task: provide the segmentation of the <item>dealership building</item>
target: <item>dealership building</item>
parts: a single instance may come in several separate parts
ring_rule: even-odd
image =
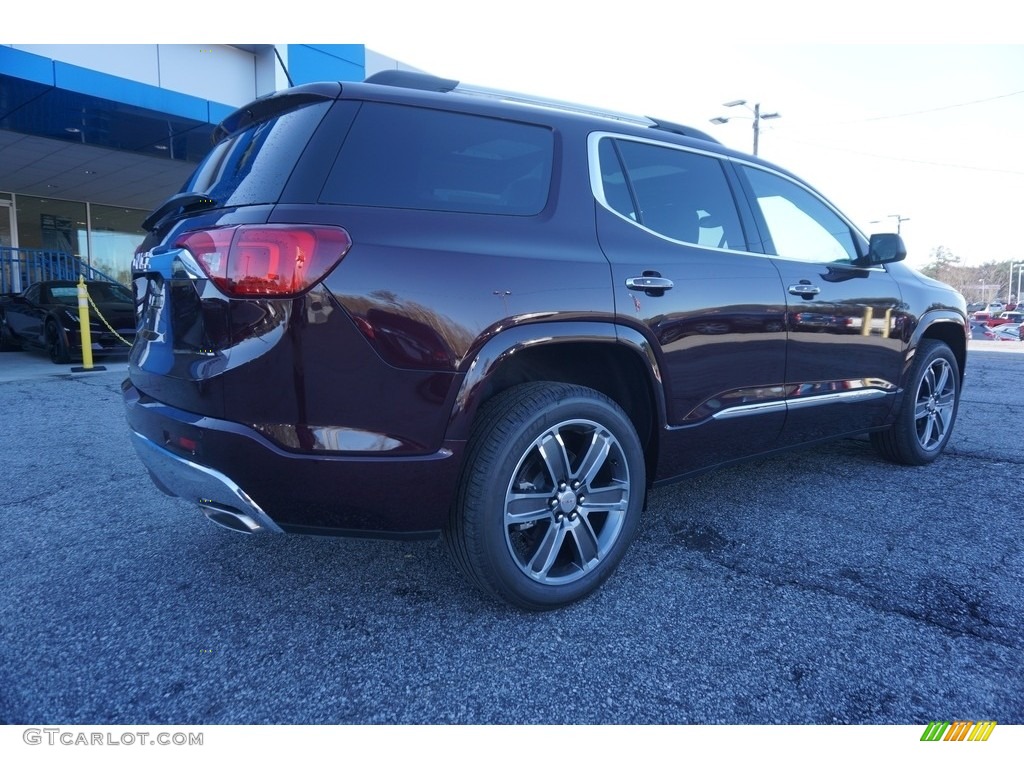
[[[70,253],[90,268],[123,283],[129,282],[131,256],[145,234],[139,227],[149,211],[178,190],[210,147],[212,129],[236,108],[261,95],[292,85],[325,80],[358,81],[383,69],[415,69],[356,44],[328,45],[0,45],[0,293],[21,290],[27,278],[13,266],[33,257]]]

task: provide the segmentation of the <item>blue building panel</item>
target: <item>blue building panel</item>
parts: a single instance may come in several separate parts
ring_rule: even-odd
[[[54,63],[55,85],[65,90],[181,117],[206,123],[209,115],[208,102],[203,99],[162,89],[158,87],[56,61]]]
[[[218,125],[224,119],[237,109],[236,108],[216,102],[208,102],[208,122],[212,125]]]
[[[52,86],[55,80],[53,60],[6,46],[0,46],[0,74],[40,84]]]
[[[295,85],[321,81],[362,81],[365,77],[365,47],[361,44],[337,44],[333,45],[289,45],[287,58],[289,74]]]

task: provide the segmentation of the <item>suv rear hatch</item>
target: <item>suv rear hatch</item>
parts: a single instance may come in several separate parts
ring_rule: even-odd
[[[226,373],[269,352],[293,313],[324,298],[308,295],[308,289],[337,265],[351,244],[346,231],[338,227],[267,224],[320,122],[342,90],[339,84],[322,83],[273,94],[237,111],[224,120],[214,133],[215,145],[180,191],[156,209],[143,224],[149,233],[133,260],[133,280],[139,333],[130,358],[130,378],[141,393],[187,411],[224,418]]]

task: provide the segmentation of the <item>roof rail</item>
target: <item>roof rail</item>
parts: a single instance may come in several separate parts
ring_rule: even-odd
[[[649,127],[720,144],[718,140],[704,132],[684,125],[637,115],[560,100],[556,100],[519,93],[460,83],[456,80],[443,78],[426,73],[398,70],[382,70],[365,79],[368,83],[440,92],[453,92],[465,95],[497,99],[503,101],[621,121],[644,127]]]
[[[380,71],[366,78],[364,82],[368,83],[432,91],[445,92],[451,91],[458,85],[458,81],[439,77],[426,73],[404,70],[391,69]]]

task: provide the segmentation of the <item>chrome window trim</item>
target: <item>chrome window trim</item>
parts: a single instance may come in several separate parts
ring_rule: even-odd
[[[599,144],[602,139],[607,138],[627,140],[710,157],[720,160],[730,160],[728,156],[720,153],[637,136],[606,131],[595,131],[588,135],[588,154],[589,170],[592,193],[596,201],[609,212],[624,221],[667,242],[710,251],[743,255],[766,256],[766,254],[760,254],[741,249],[723,248],[675,239],[649,228],[614,209],[608,202],[604,194],[603,184],[600,171]],[[741,218],[737,210],[737,219]]]
[[[645,137],[608,131],[593,131],[588,136],[588,158],[591,189],[595,200],[609,212],[626,222],[665,241],[705,250],[774,259],[797,264],[816,264],[833,265],[870,272],[886,272],[885,266],[859,266],[850,261],[808,261],[779,255],[754,252],[743,249],[725,248],[696,244],[672,238],[651,229],[615,210],[605,198],[600,170],[599,143],[604,138],[637,142],[710,157],[726,162],[746,166],[767,172],[796,185],[817,199],[865,242],[869,239],[854,223],[823,195],[797,178],[769,167],[745,159],[706,149],[687,146]]]

